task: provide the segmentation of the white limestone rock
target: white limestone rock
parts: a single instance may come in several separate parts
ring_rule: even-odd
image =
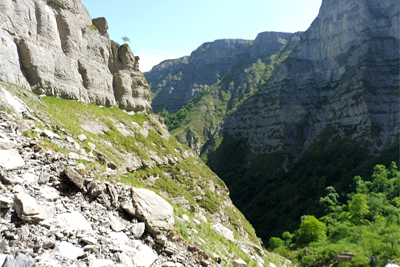
[[[64,213],[57,216],[56,219],[58,223],[59,227],[74,230],[81,230],[90,232],[92,229],[91,225],[80,212],[76,211],[75,211],[68,213]]]
[[[6,170],[13,170],[18,169],[24,166],[25,165],[25,161],[23,160],[21,156],[16,149],[12,149],[10,150],[0,150],[0,167],[2,167]]]
[[[235,240],[234,237],[233,231],[232,231],[226,227],[219,223],[211,225],[211,230],[212,228],[213,232],[227,239],[228,240],[233,242]]]
[[[38,205],[35,199],[21,190],[22,191],[20,191],[14,195],[14,207],[17,214],[20,219],[24,221],[31,222],[39,222],[45,220],[47,217],[45,209],[42,206]]]
[[[247,265],[247,263],[242,259],[235,259],[232,261],[232,265],[235,267],[246,267]]]
[[[136,217],[145,222],[147,227],[148,231],[155,235],[162,234],[166,234],[170,230],[171,230],[174,224],[174,218],[173,207],[165,200],[154,192],[147,189],[132,187],[132,198],[134,202],[134,206],[136,207]]]
[[[60,242],[57,247],[58,252],[57,254],[63,257],[68,259],[73,260],[77,259],[79,257],[84,255],[84,250],[81,248],[77,247],[72,244],[68,242],[62,241],[64,242]]]

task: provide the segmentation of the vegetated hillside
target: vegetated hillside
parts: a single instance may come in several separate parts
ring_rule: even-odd
[[[287,59],[280,64],[267,82],[236,111],[225,119],[220,131],[214,135],[214,152],[209,153],[207,163],[225,182],[230,190],[233,201],[249,219],[266,242],[271,235],[280,236],[283,231],[297,229],[302,215],[310,214],[321,216],[323,211],[318,202],[327,186],[334,186],[343,199],[352,186],[355,174],[365,177],[375,164],[389,165],[392,160],[398,162],[399,114],[399,26],[398,22],[400,5],[398,1],[383,1],[375,2],[358,0],[353,2],[343,1],[323,1],[319,14]]]
[[[178,143],[168,132],[160,117],[152,114],[129,113],[118,108],[100,107],[92,104],[37,95],[26,89],[13,85],[0,84],[1,117],[0,138],[0,179],[2,223],[7,226],[0,229],[0,239],[3,244],[0,251],[1,260],[17,246],[27,255],[33,256],[35,261],[46,266],[60,266],[90,264],[101,259],[115,264],[119,262],[126,263],[123,256],[115,257],[115,251],[127,255],[135,264],[145,261],[147,266],[154,262],[158,267],[168,262],[190,266],[205,266],[213,264],[226,266],[242,259],[250,266],[264,265],[271,261],[278,265],[287,264],[286,260],[263,250],[253,228],[232,203],[226,185],[190,149]],[[159,207],[154,196],[137,188],[150,189],[168,201]],[[145,222],[146,228],[137,236],[138,222]],[[81,226],[74,225],[67,217],[72,216],[81,222]],[[37,242],[34,254],[29,242],[33,237]],[[172,204],[171,213],[166,209],[159,213],[155,210]],[[43,207],[48,211],[46,216],[35,212]],[[16,234],[27,231],[25,238],[19,238]],[[56,225],[68,223],[66,231]],[[97,231],[88,239],[91,230]],[[42,236],[47,227],[51,230]],[[144,205],[143,201],[149,201],[149,206]],[[139,255],[146,255],[147,259],[142,259]],[[9,162],[9,156],[16,160]],[[108,218],[112,223],[102,221]]]
[[[188,57],[164,62],[154,67],[150,72],[145,74],[153,93],[158,93],[153,99],[153,109],[159,112],[164,109],[172,115],[167,117],[166,123],[170,131],[179,141],[188,145],[200,155],[207,147],[207,143],[210,138],[219,127],[227,114],[231,113],[244,103],[246,99],[257,91],[259,85],[265,83],[273,71],[289,54],[298,41],[301,33],[287,33],[265,32],[259,34],[254,41],[234,40],[218,40],[214,42],[203,44]],[[164,112],[164,116],[168,113]]]
[[[298,228],[301,216],[311,214],[319,217],[323,215],[323,209],[318,202],[327,186],[334,186],[343,200],[354,185],[352,181],[355,175],[366,177],[375,164],[389,165],[393,161],[398,162],[399,132],[399,34],[399,2],[394,0],[376,1],[359,0],[350,2],[324,0],[319,15],[293,48],[277,50],[274,58],[270,57],[251,62],[253,58],[247,54],[242,62],[249,62],[229,72],[217,83],[203,90],[178,112],[167,117],[167,124],[179,141],[187,144],[200,154],[210,168],[224,180],[230,190],[233,201],[240,208],[255,227],[266,243],[272,235],[279,236],[286,230],[292,231]],[[237,84],[243,88],[253,88],[247,91],[232,90]],[[265,82],[255,77],[263,77]],[[271,59],[277,59],[276,65]]]
[[[396,163],[392,162],[388,167],[379,164],[374,167],[372,175],[368,175],[368,179],[356,175],[353,181],[355,185],[345,200],[341,201],[334,187],[329,186],[325,190],[325,196],[320,198],[319,202],[324,209],[324,216],[318,219],[311,215],[302,216],[300,227],[292,233],[286,231],[279,237],[272,237],[269,241],[270,249],[279,253],[304,266],[328,266],[339,263],[339,266],[384,266],[389,263],[400,264],[400,199],[399,195],[400,175]]]

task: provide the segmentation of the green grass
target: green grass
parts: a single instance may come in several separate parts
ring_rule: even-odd
[[[122,182],[132,186],[150,189],[167,198],[174,208],[176,217],[186,213],[193,220],[198,212],[205,214],[209,222],[202,222],[198,225],[192,222],[176,223],[174,228],[181,239],[188,241],[198,241],[200,237],[207,242],[204,246],[206,251],[217,253],[225,258],[224,262],[229,266],[232,254],[249,262],[249,266],[255,265],[237,245],[224,239],[212,232],[210,226],[211,218],[210,214],[219,210],[225,210],[228,215],[236,237],[242,240],[248,240],[236,234],[241,231],[235,228],[244,228],[252,242],[259,243],[251,226],[237,209],[231,207],[228,209],[224,204],[229,198],[225,183],[219,178],[198,158],[189,157],[173,165],[162,165],[151,168],[142,168],[130,173],[120,168],[118,175],[111,177],[105,177],[106,166],[97,161],[89,162],[82,160],[77,160],[78,163],[83,163],[86,169],[79,171],[82,175],[91,171],[93,178],[99,180],[108,179],[114,182]],[[147,150],[152,150],[161,158],[168,155],[180,158],[187,147],[178,143],[173,136],[168,141],[156,131],[150,129],[147,139],[133,126],[132,122],[142,125],[147,122],[157,125],[150,116],[143,114],[130,115],[117,108],[101,108],[95,105],[74,101],[65,100],[52,97],[40,97],[33,93],[21,88],[13,87],[9,89],[16,93],[27,103],[34,113],[43,122],[38,122],[37,128],[44,129],[49,125],[53,129],[57,127],[63,130],[56,132],[63,138],[67,136],[73,137],[78,144],[88,152],[90,151],[89,142],[94,143],[99,151],[103,153],[120,166],[126,161],[125,153],[131,153],[145,160],[149,160]],[[25,136],[38,138],[41,147],[66,154],[72,152],[61,148],[46,139],[41,139],[33,131],[26,131]],[[103,134],[94,134],[85,130],[81,127],[87,120],[96,121],[108,127],[108,131]],[[186,211],[168,199],[182,196],[188,201],[189,207]],[[124,136],[115,125],[123,124],[126,129],[134,132],[134,136]],[[88,138],[82,142],[76,138],[81,134],[85,134]],[[211,181],[219,193],[213,193],[210,189]],[[202,200],[196,202],[195,197],[202,196]],[[150,177],[159,178],[150,181]],[[171,178],[164,174],[169,173]],[[192,230],[197,230],[198,235]]]

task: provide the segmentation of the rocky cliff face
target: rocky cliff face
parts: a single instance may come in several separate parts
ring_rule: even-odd
[[[0,18],[2,22],[0,30],[0,37],[2,41],[2,48],[0,52],[0,81],[16,84],[30,89],[36,93],[55,96],[62,98],[82,101],[110,107],[115,106],[131,111],[148,113],[152,111],[150,94],[148,85],[138,67],[139,58],[135,57],[127,45],[119,46],[109,39],[107,21],[103,18],[91,19],[85,7],[78,1],[72,0],[50,1],[39,0],[19,1],[6,0],[0,2]]]
[[[186,104],[203,89],[217,83],[224,78],[227,73],[234,71],[235,66],[242,63],[241,69],[246,68],[246,63],[242,62],[261,57],[267,57],[278,52],[290,41],[294,34],[290,33],[265,32],[259,34],[254,41],[237,39],[223,39],[205,43],[191,53],[190,57],[184,57],[174,60],[167,60],[154,67],[151,71],[145,74],[154,95],[152,106],[156,112],[161,112],[164,108],[171,113],[175,113]]]
[[[355,141],[367,141],[371,146],[372,153],[376,154],[385,147],[394,142],[399,130],[399,97],[398,93],[399,77],[399,5],[397,1],[333,1],[325,0],[322,4],[319,15],[302,37],[290,56],[276,69],[267,83],[236,112],[225,121],[224,128],[227,133],[238,138],[245,138],[254,153],[259,154],[281,151],[288,155],[284,165],[292,164],[309,146],[315,142],[328,127],[332,127],[338,136],[342,137],[346,136]]]
[[[233,200],[249,219],[263,238],[269,238],[273,230],[277,237],[286,229],[293,229],[302,214],[322,214],[318,201],[327,186],[334,186],[344,195],[355,175],[360,175],[365,167],[379,155],[379,162],[386,164],[398,159],[399,115],[399,2],[394,0],[376,1],[359,0],[355,1],[339,1],[323,0],[319,14],[287,59],[278,66],[263,86],[224,121],[219,132],[214,134],[214,152],[210,154],[208,164],[229,186]]]

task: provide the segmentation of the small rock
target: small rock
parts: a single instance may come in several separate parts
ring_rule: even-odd
[[[40,176],[38,180],[38,184],[46,184],[48,183],[50,179],[50,175],[44,172],[40,175]]]
[[[235,259],[232,261],[232,265],[235,267],[246,267],[247,265],[247,264],[244,260],[240,259]]]
[[[7,139],[0,138],[0,150],[10,150],[14,148],[15,148],[16,143],[13,141],[11,141]]]
[[[78,140],[80,140],[82,142],[86,140],[88,138],[83,134],[77,136]]]
[[[227,239],[228,240],[233,242],[234,240],[234,235],[232,231],[226,227],[219,223],[212,225],[211,228],[213,231],[215,233]]]
[[[80,163],[76,165],[75,168],[77,170],[85,170],[86,168],[86,166],[82,163]]]
[[[33,256],[22,254],[24,253],[17,253],[14,259],[13,258],[12,256],[8,256],[5,261],[2,267],[18,267],[22,266],[27,267],[33,267],[35,264],[35,260],[31,257]]]
[[[36,175],[35,175],[31,173],[27,172],[28,173],[25,173],[21,176],[24,181],[29,184],[32,184],[36,182],[36,180],[38,180]]]
[[[68,158],[71,159],[75,160],[80,159],[80,157],[77,153],[73,152],[71,152],[68,154]]]
[[[142,244],[141,242],[137,240],[133,240],[132,242],[133,244],[133,248],[130,254],[132,260],[137,266],[141,266],[146,267],[151,266],[158,257],[158,256],[151,248],[146,245]]]
[[[66,141],[72,144],[76,143],[75,142],[75,141],[72,137],[68,136],[66,136],[65,139]]]
[[[121,206],[123,210],[124,210],[130,215],[134,216],[136,212],[136,210],[133,206],[132,202],[130,201],[125,202],[121,203]]]
[[[92,151],[96,149],[96,145],[90,142],[88,142],[88,145]]]
[[[0,208],[2,208],[7,209],[12,207],[14,203],[13,199],[3,196],[0,196]]]
[[[79,257],[84,255],[84,250],[81,248],[75,246],[70,243],[64,241],[58,244],[58,254],[63,257],[69,259],[74,260],[78,258]]]
[[[59,193],[55,188],[46,186],[42,188],[41,187],[40,191],[39,191],[42,196],[43,197],[48,200],[54,200],[59,198],[60,197]]]
[[[74,211],[70,213],[66,213],[58,215],[56,219],[57,219],[58,223],[61,227],[65,227],[67,229],[75,230],[79,230],[92,231],[92,229],[91,225],[80,212],[76,211]]]
[[[13,149],[9,150],[0,150],[0,167],[2,167],[6,170],[13,170],[18,169],[26,165],[25,164],[25,163],[21,156],[16,149]]]
[[[114,231],[119,232],[125,229],[125,227],[117,218],[110,214],[109,213],[110,223],[111,227]]]
[[[40,206],[36,203],[35,199],[23,192],[20,192],[14,195],[14,207],[17,214],[19,218],[25,221],[32,222],[37,222],[45,220],[47,217],[45,210]]]
[[[165,246],[166,242],[167,244],[167,239],[166,237],[161,235],[162,236],[157,236],[155,239],[155,243],[156,243],[162,246]]]
[[[147,189],[132,187],[132,198],[136,206],[136,217],[145,222],[148,227],[148,231],[155,235],[162,234],[166,234],[170,230],[171,230],[174,224],[174,215],[172,206],[165,200],[154,192]]]
[[[97,239],[92,236],[84,236],[86,237],[82,237],[81,240],[85,243],[89,245],[93,245],[97,244]]]
[[[43,129],[43,134],[49,138],[52,139],[60,139],[61,141],[61,137],[58,135],[49,130],[45,129],[44,131]]]
[[[96,197],[98,196],[106,190],[106,185],[103,183],[99,183],[95,181],[93,181],[88,185],[88,189],[89,193],[90,194],[94,197]]]
[[[84,180],[82,176],[78,173],[71,167],[67,167],[65,171],[66,176],[77,186],[81,189],[83,188],[83,184]]]
[[[118,259],[119,259],[123,266],[128,267],[134,267],[134,266],[131,259],[123,252],[122,253],[118,253]]]
[[[145,230],[145,223],[141,222],[138,223],[133,226],[132,227],[132,233],[136,239],[139,239],[143,234]]]

